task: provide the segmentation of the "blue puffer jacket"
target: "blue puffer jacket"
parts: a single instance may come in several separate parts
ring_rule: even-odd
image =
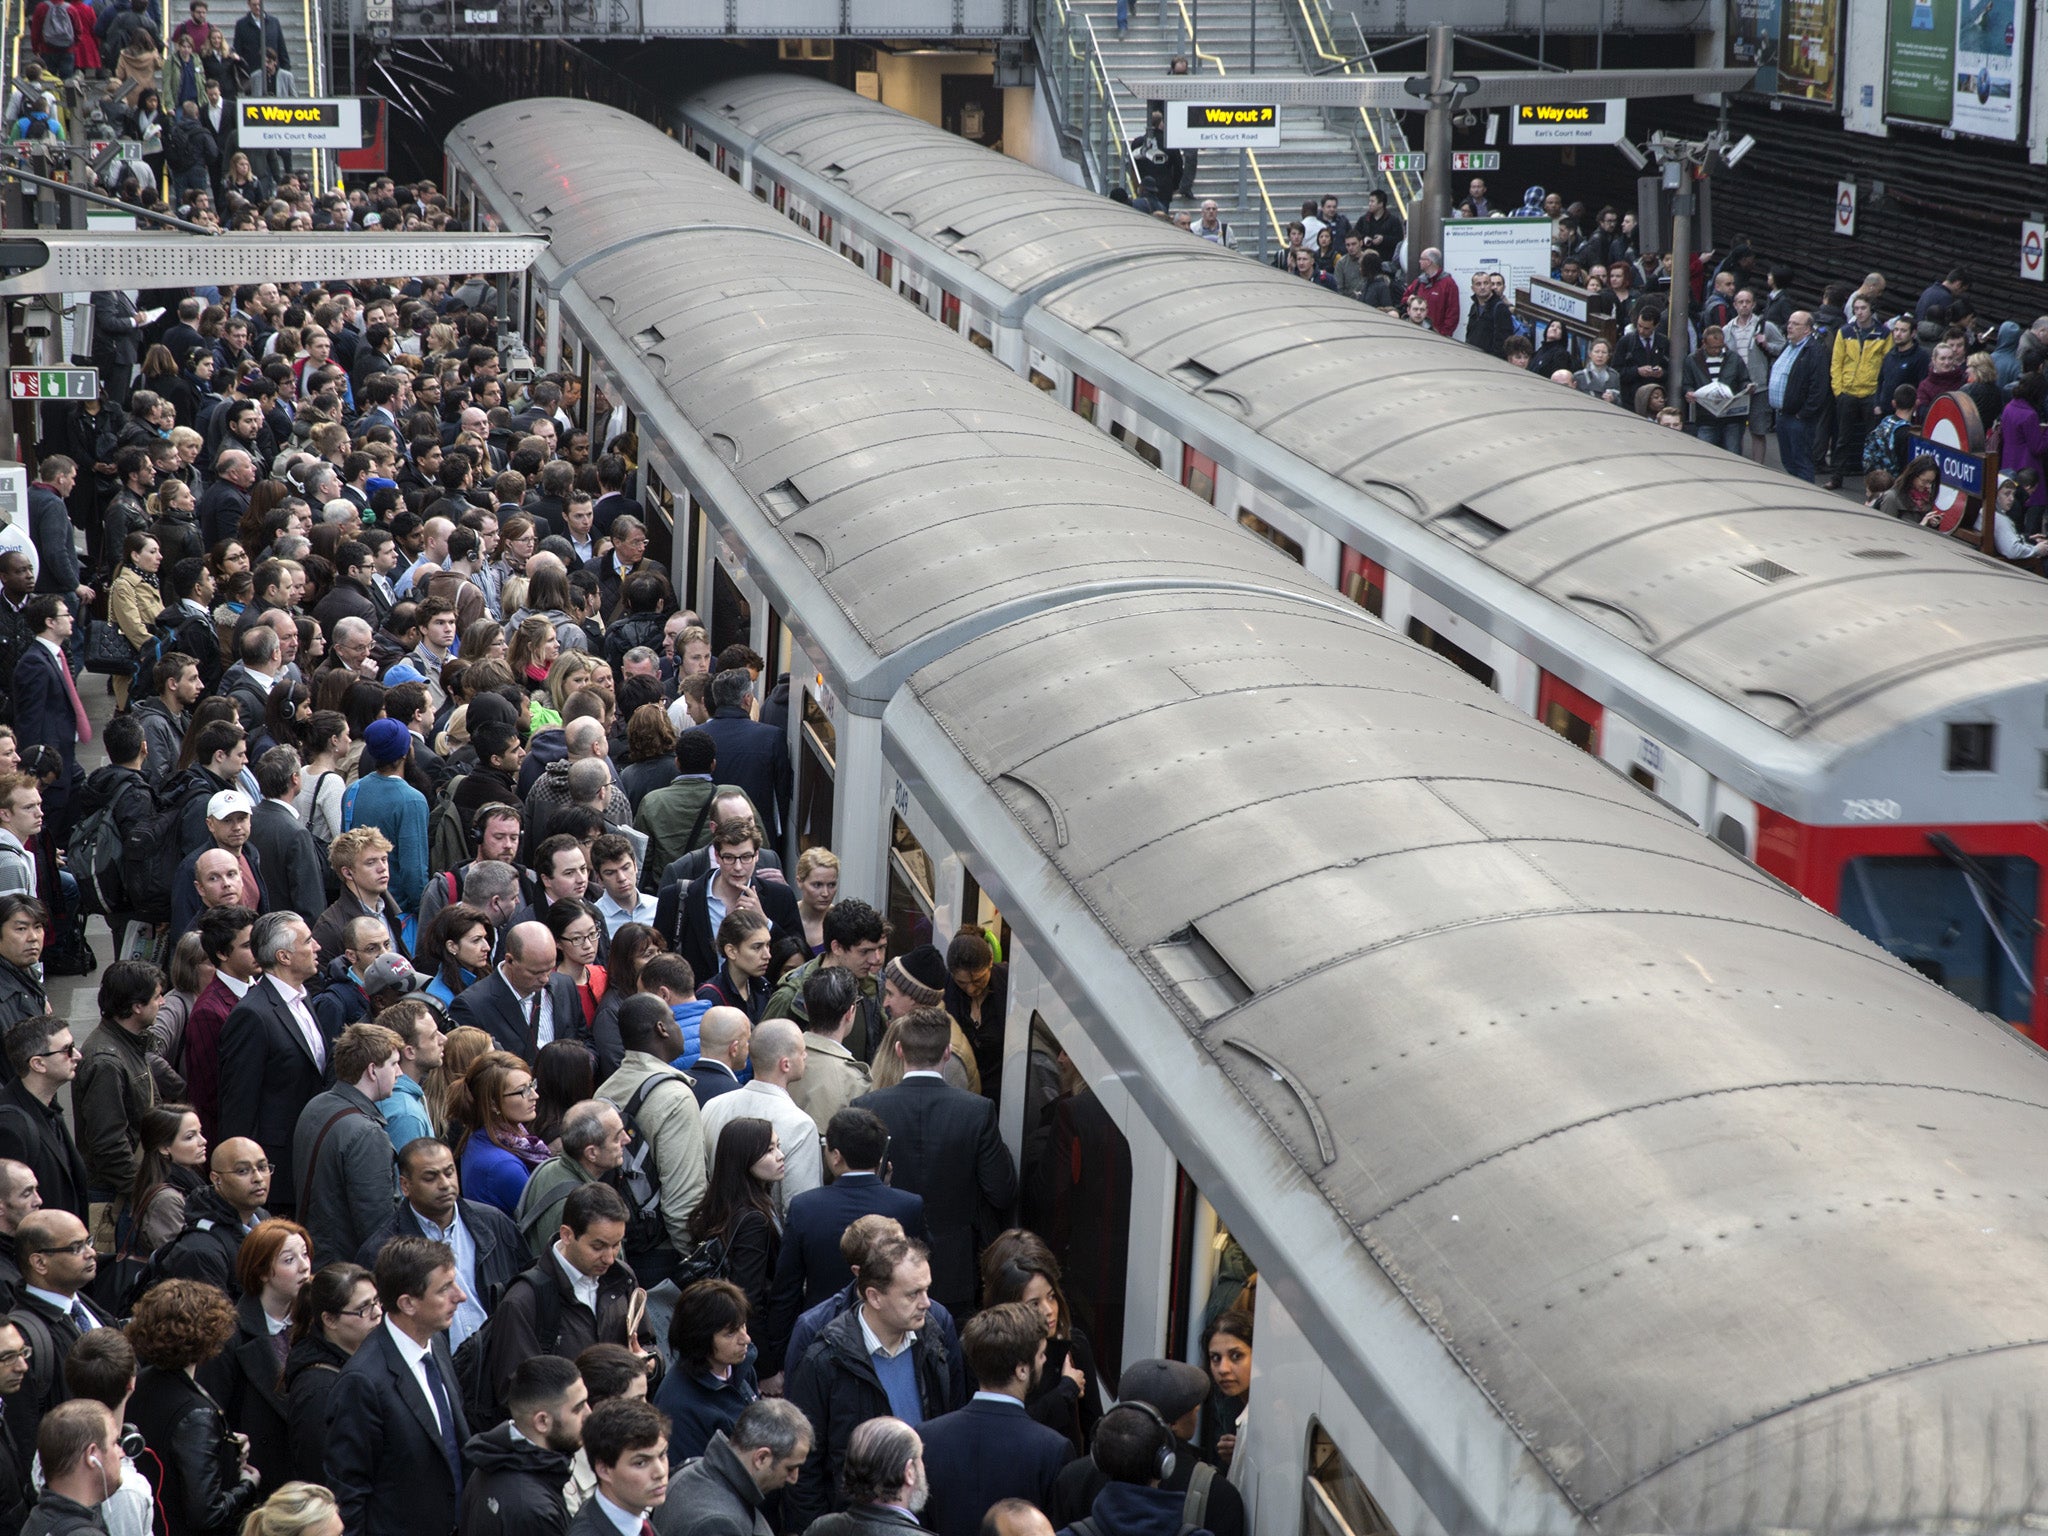
[[[694,999],[673,1007],[674,1017],[684,1042],[683,1052],[670,1064],[679,1070],[688,1070],[696,1064],[701,1054],[700,1023],[711,1004]]]

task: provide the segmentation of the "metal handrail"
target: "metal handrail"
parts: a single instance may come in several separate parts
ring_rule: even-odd
[[[1273,205],[1269,190],[1265,182],[1256,152],[1247,151],[1247,161],[1277,245],[1284,249],[1286,242],[1285,227]],[[1219,76],[1225,75],[1227,71],[1220,57],[1203,50],[1196,39],[1196,31],[1185,0],[1174,0],[1197,60],[1205,60],[1212,65]]]
[[[1337,49],[1326,0],[1297,0],[1307,43],[1322,60],[1340,67],[1342,73],[1376,72],[1368,59],[1359,57],[1367,53],[1361,29],[1359,49],[1351,56]],[[1356,110],[1376,155],[1386,153],[1389,138],[1405,151],[1406,143],[1391,112],[1376,113],[1362,106]],[[1398,212],[1406,219],[1410,201],[1421,194],[1420,178],[1409,172],[1389,172],[1384,174]],[[1322,28],[1317,30],[1317,12],[1321,14]],[[1384,116],[1384,126],[1375,119]],[[1356,16],[1350,18],[1357,30]]]
[[[1128,189],[1137,191],[1136,165],[1130,147],[1131,139],[1111,85],[1091,16],[1083,14],[1081,18],[1087,34],[1092,75],[1109,120],[1114,123],[1113,132]]]
[[[325,94],[327,87],[324,39],[316,22],[317,0],[301,0],[302,18],[307,53],[306,96],[317,98]],[[338,163],[331,159],[333,152],[315,149],[311,152],[313,195],[317,198],[323,195],[323,166],[334,172],[334,180],[339,181]]]

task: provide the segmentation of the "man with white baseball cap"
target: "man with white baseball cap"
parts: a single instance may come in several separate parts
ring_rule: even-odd
[[[249,797],[239,788],[219,790],[207,800],[205,822],[211,842],[186,857],[174,875],[171,888],[173,932],[181,932],[195,924],[202,913],[212,907],[235,904],[260,912],[272,910],[273,904],[264,887],[260,854],[249,841],[253,807]],[[232,866],[217,856],[222,852],[232,856]],[[230,883],[226,878],[230,867],[238,878]]]

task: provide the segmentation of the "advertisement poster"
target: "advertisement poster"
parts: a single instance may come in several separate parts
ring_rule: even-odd
[[[2014,0],[1959,0],[1953,69],[1954,91],[1951,125],[1956,131],[2006,140],[2017,139],[2021,131],[2020,84],[2017,65],[2023,53],[2024,12]]]
[[[1831,107],[1837,105],[1840,58],[1838,43],[1839,8],[1836,0],[1781,0],[1782,11],[1776,93],[1781,99],[1798,100]]]
[[[1887,116],[1947,126],[1953,105],[1955,72],[1955,31],[1958,0],[1889,0],[1890,29],[1887,65]]]
[[[1776,95],[1779,44],[1780,0],[1731,0],[1728,31],[1727,65],[1731,68],[1752,68],[1759,71],[1754,89],[1765,95]]]

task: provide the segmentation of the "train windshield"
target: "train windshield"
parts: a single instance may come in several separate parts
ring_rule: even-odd
[[[2034,860],[2016,856],[1929,856],[1875,856],[1852,859],[1844,867],[1839,915],[1863,934],[1976,1007],[2012,1022],[2031,1016],[2034,988],[2032,961],[2039,904],[2039,869]]]

